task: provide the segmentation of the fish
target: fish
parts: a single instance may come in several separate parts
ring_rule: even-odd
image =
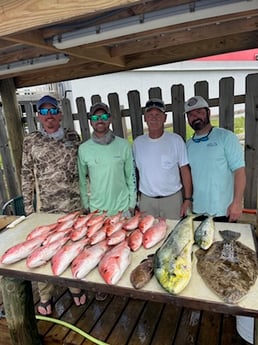
[[[132,217],[128,219],[128,220],[124,222],[123,227],[126,230],[133,230],[137,228],[141,217],[141,212],[136,212],[136,214]]]
[[[215,224],[212,216],[207,216],[207,218],[205,219],[199,224],[194,233],[194,239],[196,244],[202,249],[207,250],[212,244],[214,240],[215,226]]]
[[[19,261],[25,258],[31,254],[35,249],[41,246],[46,237],[45,235],[41,235],[36,237],[29,240],[26,240],[13,246],[6,250],[4,254],[1,257],[0,263],[4,264],[11,264]]]
[[[87,225],[85,224],[83,225],[79,228],[71,228],[73,229],[70,233],[70,239],[73,241],[77,241],[81,239],[86,236],[88,229]]]
[[[67,230],[69,228],[73,227],[74,221],[74,219],[69,219],[66,221],[59,222],[55,228],[56,233],[57,232],[61,232]]]
[[[150,254],[146,259],[142,260],[138,266],[133,270],[132,271],[130,275],[130,281],[134,288],[136,289],[140,289],[142,288],[150,281],[154,274],[154,263],[153,265],[154,258],[154,254]]]
[[[141,231],[143,233],[154,224],[155,220],[155,217],[151,215],[147,215],[143,217],[140,221],[138,227]]]
[[[82,215],[78,216],[74,222],[73,226],[75,230],[79,229],[83,226],[85,225],[92,215],[90,213],[87,215]]]
[[[121,229],[115,232],[110,236],[107,239],[107,244],[110,245],[115,245],[125,240],[127,232],[125,231],[127,230]]]
[[[130,234],[128,238],[128,244],[131,250],[134,252],[136,251],[142,246],[143,234],[140,230],[140,229],[136,228],[138,229],[133,230]]]
[[[121,278],[131,262],[132,256],[131,251],[126,241],[124,241],[114,247],[106,253],[100,261],[98,266],[98,270],[101,276],[106,283],[112,285],[116,284]]]
[[[70,213],[69,213],[59,217],[57,220],[58,224],[60,222],[66,222],[72,220],[73,220],[74,223],[75,219],[76,218],[77,218],[81,212],[82,211],[75,211]]]
[[[146,230],[146,231],[143,235],[142,243],[144,248],[147,249],[151,248],[163,239],[164,239],[166,235],[167,227],[166,221],[164,218],[160,218],[158,222],[150,227],[150,228]]]
[[[106,239],[106,233],[104,229],[102,228],[95,233],[89,238],[89,243],[90,245],[94,245]]]
[[[88,244],[89,240],[87,237],[86,239],[74,242],[70,242],[66,243],[63,247],[58,250],[51,260],[51,268],[54,275],[61,275],[68,267],[73,260],[77,257],[87,244]]]
[[[58,240],[62,240],[64,237],[69,239],[68,235],[69,237],[72,228],[69,228],[61,232],[52,231],[46,238],[42,244],[44,246],[49,244]]]
[[[178,294],[187,286],[191,278],[192,270],[192,247],[194,242],[193,233],[193,216],[188,215],[178,221],[161,246],[156,252],[154,256],[154,274],[160,285],[167,291],[172,294]]]
[[[101,214],[96,215],[92,215],[92,217],[88,220],[86,224],[87,224],[88,227],[90,227],[96,224],[97,223],[102,222],[102,224],[103,224],[107,214],[107,211],[105,211]]]
[[[64,238],[55,241],[51,243],[41,246],[36,249],[27,257],[26,262],[26,266],[29,268],[35,268],[43,265],[47,263],[53,256],[69,239],[68,237],[62,237]]]
[[[227,304],[236,304],[243,299],[250,289],[255,283],[258,273],[258,264],[256,252],[238,240],[241,234],[230,230],[218,231],[222,237],[222,241],[215,241],[208,250],[198,249],[195,253],[197,260],[197,270],[205,283],[209,288]]]
[[[103,221],[100,220],[99,222],[92,224],[94,225],[88,226],[87,232],[87,236],[89,237],[92,237],[95,233],[103,227]]]
[[[105,220],[105,225],[106,223],[110,224],[114,224],[118,222],[122,217],[123,211],[119,211],[117,214],[110,216]]]
[[[50,233],[50,232],[56,228],[57,224],[58,223],[52,223],[54,224],[44,225],[38,226],[35,228],[27,235],[26,240],[29,240],[36,237],[41,235]]]
[[[110,236],[117,231],[121,230],[123,226],[123,221],[119,221],[115,223],[111,223],[104,226],[107,236]]]
[[[83,278],[93,269],[97,266],[102,258],[109,248],[105,240],[89,247],[85,248],[73,261],[71,265],[71,269],[73,277],[78,279],[82,279]]]

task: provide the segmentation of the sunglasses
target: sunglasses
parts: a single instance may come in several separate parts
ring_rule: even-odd
[[[195,133],[192,137],[192,140],[196,143],[204,142],[209,140],[209,136],[213,128],[212,126],[210,130],[207,134],[207,135],[200,138],[195,138]]]
[[[152,107],[156,107],[155,106],[159,108],[164,108],[164,103],[156,101],[150,101],[146,103],[146,108]]]
[[[45,116],[49,114],[50,113],[52,115],[58,115],[59,113],[59,109],[57,108],[40,108],[39,110],[38,108],[38,113],[43,116]]]
[[[104,121],[108,121],[109,117],[110,119],[110,114],[103,113],[105,114],[97,115],[91,115],[90,119],[92,122],[96,122],[100,120]]]

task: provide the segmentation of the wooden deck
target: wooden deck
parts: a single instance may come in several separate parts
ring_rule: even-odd
[[[236,330],[235,317],[233,316],[204,311],[200,311],[177,307],[170,304],[165,304],[154,302],[149,302],[123,297],[109,295],[105,301],[96,301],[92,293],[88,294],[88,299],[86,305],[79,307],[75,306],[67,289],[56,287],[55,308],[52,317],[69,323],[88,333],[93,337],[111,345],[208,345],[243,345],[248,344],[238,334]],[[43,338],[43,345],[93,345],[93,342],[66,327],[51,322],[38,320],[38,329]],[[5,318],[0,318],[0,345],[11,345],[7,324]],[[35,311],[38,301],[38,295],[35,282],[33,284]],[[2,299],[0,299],[0,308],[2,308]]]

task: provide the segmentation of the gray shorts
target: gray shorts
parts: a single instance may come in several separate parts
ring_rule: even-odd
[[[155,218],[160,217],[170,219],[180,219],[180,211],[183,201],[182,192],[181,190],[176,193],[172,195],[165,197],[150,197],[142,193],[140,195],[139,203],[139,207],[141,212],[145,212],[154,216]]]

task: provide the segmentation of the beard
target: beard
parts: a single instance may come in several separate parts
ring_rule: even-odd
[[[193,121],[190,125],[195,131],[197,131],[201,130],[207,126],[210,122],[209,117],[207,114],[206,117],[204,120],[200,119],[197,119]]]

